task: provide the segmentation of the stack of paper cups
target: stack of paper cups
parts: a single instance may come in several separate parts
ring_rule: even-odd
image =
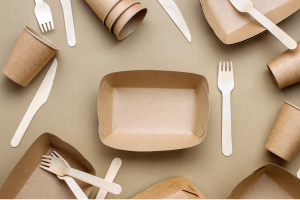
[[[143,7],[140,3],[133,0],[85,0],[101,20],[108,28],[110,32],[113,32],[118,40],[122,40],[131,34],[141,23],[145,17],[147,13],[147,9]]]

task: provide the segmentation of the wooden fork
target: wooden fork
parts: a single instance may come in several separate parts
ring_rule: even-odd
[[[46,32],[51,30],[51,28],[54,29],[53,19],[50,7],[49,6],[49,5],[42,0],[35,0],[36,4],[35,9],[34,7],[34,12],[40,27],[43,33],[45,30]]]
[[[122,189],[120,185],[113,183],[107,181],[98,177],[92,175],[72,168],[67,165],[65,161],[59,158],[55,158],[51,156],[47,156],[46,155],[42,156],[42,161],[40,166],[41,168],[60,176],[63,176],[68,175],[75,178],[85,182],[103,189],[114,194],[120,194]]]
[[[82,190],[78,185],[76,182],[72,177],[68,176],[61,176],[57,175],[58,178],[65,181],[73,193],[76,197],[78,199],[88,199],[84,192]],[[68,166],[70,167],[70,166],[64,158],[54,150],[51,154],[52,157],[59,158],[65,161]]]

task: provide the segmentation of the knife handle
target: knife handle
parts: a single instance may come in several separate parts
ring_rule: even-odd
[[[18,146],[29,125],[31,122],[38,109],[34,109],[34,107],[35,105],[31,103],[22,120],[20,124],[11,141],[11,146],[15,148],[16,147]]]
[[[74,179],[68,176],[63,176],[65,177],[62,177],[65,181],[73,193],[76,197],[78,199],[88,199],[84,192],[82,190],[75,181]]]
[[[65,24],[67,38],[68,44],[70,47],[74,47],[76,44],[76,40],[74,24],[72,11],[71,0],[61,0],[62,7],[63,9]]]
[[[114,182],[113,181],[115,178],[122,164],[122,160],[119,158],[114,158],[112,162],[105,177],[105,180],[110,182]],[[105,190],[101,188],[100,189],[95,199],[105,199],[106,196],[108,192]]]

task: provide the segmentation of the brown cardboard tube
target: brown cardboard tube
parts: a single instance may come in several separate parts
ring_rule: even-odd
[[[120,40],[124,39],[127,37],[139,26],[145,17],[147,13],[147,9],[145,8],[140,4],[135,4],[130,7],[123,13],[122,13],[113,26],[113,31],[119,41]]]
[[[24,87],[28,85],[31,81],[37,74],[47,63],[56,53],[59,49],[55,44],[45,37],[26,26],[25,26],[14,48],[3,69],[3,73],[9,78],[20,85],[24,86]]]
[[[104,25],[106,18],[110,12],[113,8],[120,0],[86,0],[86,1],[88,4],[96,14],[101,20],[103,23]]]
[[[298,46],[296,49],[292,50],[288,50],[283,53],[279,56],[269,63],[267,65],[270,71],[271,72],[276,83],[280,89],[291,85],[300,81],[300,42],[298,42]]]
[[[299,151],[300,147],[300,108],[297,107],[286,101],[285,101],[274,127],[272,131],[266,144],[265,148],[285,160],[290,162],[297,152]]]
[[[120,15],[130,7],[135,4],[140,3],[133,0],[123,0],[116,4],[116,5],[111,11],[108,15],[105,22],[106,26],[108,27],[110,32],[112,32],[112,29],[113,25]]]

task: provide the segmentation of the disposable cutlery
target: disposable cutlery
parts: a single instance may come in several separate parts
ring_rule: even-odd
[[[283,43],[286,47],[290,49],[294,49],[297,47],[297,43],[288,35],[276,25],[262,14],[257,10],[253,7],[253,2],[250,0],[229,0],[234,7],[239,11],[241,12],[245,12],[249,13],[253,17],[267,29]]]
[[[50,156],[48,156],[44,155],[43,157],[42,155],[42,161],[40,166],[41,168],[60,176],[63,176],[68,175],[75,178],[85,182],[103,189],[110,192],[114,194],[118,194],[120,193],[122,189],[120,185],[113,183],[111,183],[105,180],[98,177],[72,168],[67,165],[64,160]]]
[[[232,62],[231,62],[229,67],[229,63],[228,61],[226,66],[224,61],[222,67],[222,63],[221,61],[219,65],[218,82],[218,87],[219,89],[222,93],[222,142],[222,151],[225,156],[230,156],[232,153],[232,141],[231,120],[231,105],[230,94],[234,87],[234,83],[233,68]]]
[[[43,33],[45,30],[46,32],[51,30],[51,28],[54,29],[53,17],[52,16],[51,10],[48,4],[46,3],[42,0],[35,0],[36,4],[34,11],[36,17],[40,27]]]
[[[88,199],[84,192],[82,190],[78,185],[74,179],[72,177],[68,176],[61,176],[57,175],[58,178],[65,181],[73,193],[76,197],[78,199]],[[59,158],[65,161],[66,164],[70,167],[70,166],[66,160],[58,153],[54,150],[51,154],[52,157]]]
[[[57,59],[54,59],[54,60],[47,73],[35,96],[34,97],[19,126],[12,139],[11,144],[12,147],[17,147],[19,144],[34,116],[39,109],[47,100],[51,91],[51,90],[55,76],[57,67]]]
[[[176,4],[173,0],[158,0],[158,1],[177,26],[189,42],[191,42],[191,35],[189,31],[188,27],[185,21],[181,12]]]
[[[105,177],[105,181],[106,180],[110,182],[114,182],[113,181],[115,178],[122,164],[122,160],[119,158],[114,158],[112,162]],[[101,188],[100,188],[98,193],[95,199],[105,199],[106,196],[108,192],[104,190]]]

